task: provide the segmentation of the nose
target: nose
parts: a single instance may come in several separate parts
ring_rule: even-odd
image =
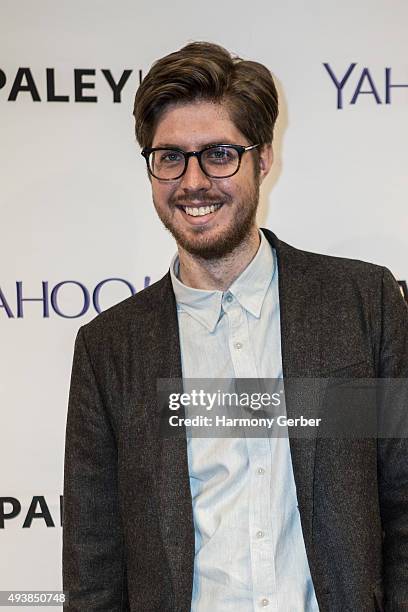
[[[205,175],[200,166],[197,158],[192,156],[188,160],[187,167],[185,173],[181,178],[180,186],[185,192],[190,191],[207,190],[211,188],[211,181],[209,177]]]

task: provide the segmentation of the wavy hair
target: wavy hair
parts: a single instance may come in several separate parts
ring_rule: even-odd
[[[200,100],[226,104],[232,121],[251,144],[268,144],[272,142],[274,126],[278,115],[278,94],[270,71],[261,63],[245,60],[232,55],[220,45],[204,42],[193,42],[155,62],[139,87],[135,96],[134,111],[136,138],[142,148],[151,146],[158,120],[169,105],[180,103],[187,103]]]

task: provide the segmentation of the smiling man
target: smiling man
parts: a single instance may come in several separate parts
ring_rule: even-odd
[[[225,256],[238,251],[245,265],[253,256],[259,245],[259,233],[256,227],[255,219],[259,197],[259,179],[264,177],[270,168],[272,157],[270,144],[257,151],[261,143],[251,144],[231,120],[226,105],[199,99],[195,102],[173,105],[165,111],[157,126],[151,148],[143,149],[152,176],[157,179],[153,185],[153,200],[160,219],[173,234],[183,254],[181,258],[182,266],[187,258],[193,261],[198,257],[207,261],[218,262]]]
[[[241,379],[406,377],[408,373],[408,313],[397,284],[388,270],[370,264],[304,252],[287,245],[268,230],[259,230],[256,221],[260,185],[271,168],[273,131],[278,112],[278,97],[272,77],[265,65],[231,56],[224,48],[208,43],[193,43],[157,61],[143,80],[135,98],[136,135],[145,158],[156,212],[177,243],[177,252],[164,279],[107,311],[79,330],[75,350],[67,425],[64,500],[64,587],[70,594],[69,610],[124,610],[158,612],[247,612],[260,609],[280,612],[408,611],[408,451],[405,439],[354,440],[284,437],[165,437],[160,434],[160,413],[155,383],[162,378]],[[304,418],[301,408],[289,403],[286,407],[290,422]]]

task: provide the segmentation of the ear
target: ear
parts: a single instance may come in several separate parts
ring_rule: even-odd
[[[259,161],[260,174],[259,176],[261,184],[262,182],[269,172],[273,162],[273,151],[272,144],[264,144],[260,150],[259,155]]]

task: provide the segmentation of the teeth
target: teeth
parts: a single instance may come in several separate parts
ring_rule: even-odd
[[[198,207],[183,207],[184,211],[189,215],[194,216],[203,216],[214,212],[220,208],[221,204],[214,204],[214,205]]]

